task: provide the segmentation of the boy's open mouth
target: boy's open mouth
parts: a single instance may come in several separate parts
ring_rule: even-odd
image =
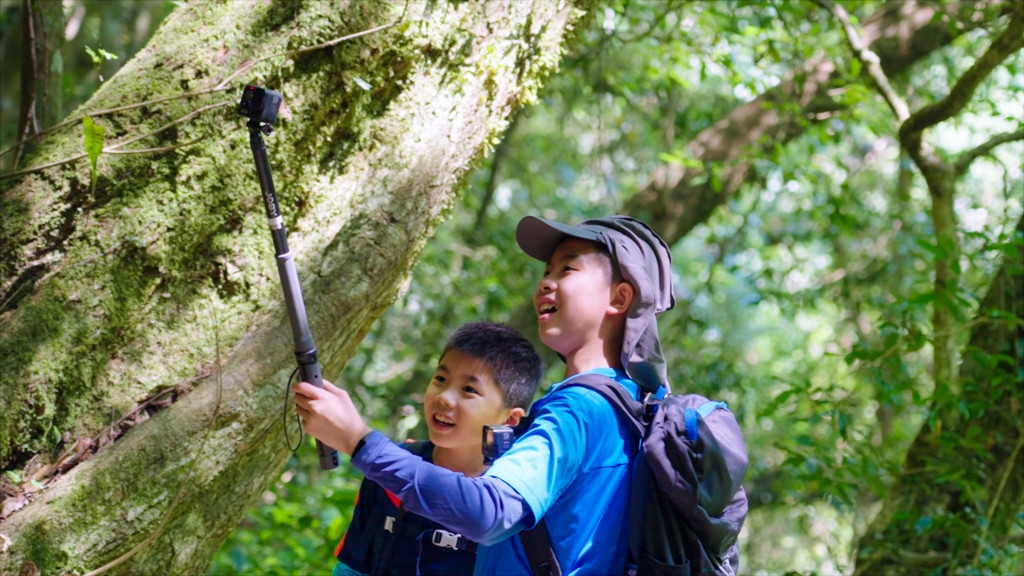
[[[454,422],[442,416],[435,414],[433,417],[433,421],[437,424],[444,427],[452,427],[456,424]]]
[[[543,303],[538,306],[538,314],[542,316],[556,312],[558,308],[554,304],[550,303]]]

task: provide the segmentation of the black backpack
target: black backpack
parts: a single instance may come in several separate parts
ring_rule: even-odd
[[[632,398],[622,386],[610,378],[594,374],[582,374],[562,386],[585,386],[602,394],[631,425],[642,442],[633,466],[630,494],[629,560],[626,573],[646,576],[706,574],[733,576],[738,572],[739,557],[737,539],[748,510],[746,494],[741,484],[747,469],[747,449],[736,419],[724,403],[711,401],[697,394],[672,395],[642,403]],[[542,518],[535,528],[521,532],[521,539],[535,576],[560,576],[561,572]]]

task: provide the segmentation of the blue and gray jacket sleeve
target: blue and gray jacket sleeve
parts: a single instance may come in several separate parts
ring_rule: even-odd
[[[472,540],[484,545],[491,545],[508,537],[530,524],[532,515],[521,496],[501,479],[487,476],[468,478],[462,474],[425,462],[417,456],[397,446],[381,433],[374,431],[366,436],[365,443],[352,460],[352,464],[368,478],[389,490],[401,500],[407,509],[442,524]]]

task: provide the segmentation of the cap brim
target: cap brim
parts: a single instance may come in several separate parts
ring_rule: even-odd
[[[577,238],[590,241],[603,242],[601,235],[595,231],[534,216],[527,216],[520,220],[516,230],[516,241],[526,254],[540,261],[547,263],[557,246],[567,237]]]

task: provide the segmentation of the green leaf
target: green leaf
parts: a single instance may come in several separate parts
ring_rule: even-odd
[[[94,65],[99,66],[102,61],[98,53],[93,50],[88,46],[85,46],[85,50],[92,60]]]
[[[94,65],[97,67],[101,64],[103,60],[114,60],[118,59],[118,56],[101,48],[94,50],[90,46],[85,46],[85,50],[90,57]]]
[[[940,245],[940,243],[928,238],[918,238],[916,241],[917,245],[929,252],[937,259],[943,259],[949,257],[949,252],[942,247],[947,244]]]
[[[906,352],[912,352],[922,349],[927,342],[927,339],[921,331],[915,328],[910,328],[906,338]]]
[[[104,127],[97,124],[89,117],[85,116],[83,120],[85,150],[90,162],[92,182],[91,185],[94,189],[97,177],[97,164],[98,158],[102,152],[105,131]]]
[[[763,412],[764,415],[769,415],[773,414],[791,397],[797,392],[797,388],[790,388],[777,395],[774,399]]]
[[[862,65],[861,61],[858,59],[853,59],[850,65],[850,75],[852,78],[856,78],[860,76]]]

